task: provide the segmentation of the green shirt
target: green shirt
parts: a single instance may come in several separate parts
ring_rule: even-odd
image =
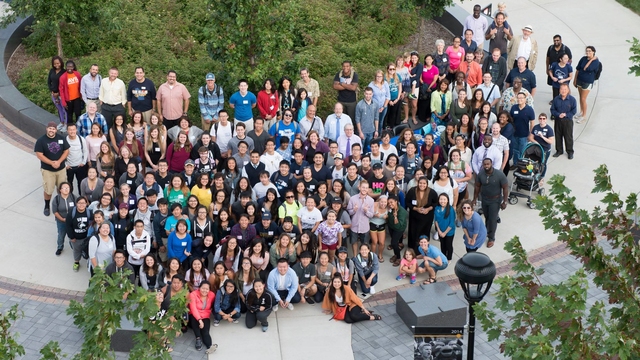
[[[398,206],[398,210],[397,214],[398,222],[396,225],[395,221],[395,217],[393,216],[393,212],[389,209],[389,215],[387,218],[387,223],[390,229],[397,231],[404,231],[407,226],[407,216],[408,214],[406,210],[400,206]]]

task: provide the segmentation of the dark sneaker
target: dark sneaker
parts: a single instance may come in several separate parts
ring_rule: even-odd
[[[43,212],[44,216],[50,216],[50,208],[46,207],[45,207]]]
[[[202,341],[200,338],[196,338],[196,340],[195,347],[197,351],[201,351],[203,346]]]
[[[55,253],[56,256],[60,256],[62,252],[62,249],[57,249]]]

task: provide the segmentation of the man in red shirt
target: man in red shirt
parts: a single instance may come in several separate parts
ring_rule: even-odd
[[[67,111],[67,123],[75,123],[82,113],[84,106],[84,102],[82,99],[80,91],[82,75],[77,70],[74,62],[69,59],[66,63],[66,73],[60,77],[59,86],[59,91],[61,103]],[[62,131],[66,131],[66,124],[62,130]],[[75,113],[75,120],[73,120],[73,116]]]

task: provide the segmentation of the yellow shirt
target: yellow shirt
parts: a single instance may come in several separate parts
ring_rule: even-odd
[[[113,82],[108,79],[110,78],[104,78],[101,83],[99,91],[99,99],[105,104],[113,105],[122,104],[123,106],[127,104],[126,87],[123,81],[117,78]]]
[[[195,195],[198,199],[201,206],[202,205],[209,209],[209,206],[212,202],[212,193],[210,188],[206,189],[202,189],[196,185],[194,185],[194,186],[191,190],[191,195]]]

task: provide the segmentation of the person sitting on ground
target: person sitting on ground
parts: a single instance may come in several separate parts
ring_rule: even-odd
[[[405,250],[404,256],[400,263],[399,270],[399,274],[396,278],[397,282],[401,280],[410,275],[410,284],[414,284],[416,282],[417,264],[415,253],[410,247]]]
[[[317,292],[316,279],[316,269],[315,265],[311,263],[311,254],[305,251],[300,256],[300,261],[292,267],[298,277],[298,293],[300,294],[301,302],[304,303],[314,304],[316,302],[312,299]]]
[[[368,244],[364,243],[360,246],[359,254],[352,258],[358,275],[358,280],[360,284],[363,295],[364,298],[367,294],[375,295],[375,290],[374,286],[378,280],[379,262],[377,256],[371,252]]]
[[[382,320],[381,316],[377,314],[373,314],[365,308],[361,300],[356,295],[354,291],[350,287],[345,285],[340,274],[335,274],[332,279],[331,285],[325,295],[322,305],[325,314],[334,314],[334,319],[340,312],[339,308],[347,307],[342,312],[344,312],[344,321],[349,324],[361,321],[370,320]]]
[[[212,343],[210,332],[210,321],[212,306],[215,299],[215,294],[211,292],[209,283],[203,282],[200,287],[189,294],[189,322],[196,338],[195,347],[198,351],[202,350],[203,343],[206,348],[206,352],[207,354],[211,353],[217,349],[218,345]]]
[[[301,301],[301,297],[298,291],[298,278],[294,270],[290,268],[287,259],[281,257],[277,262],[277,267],[270,272],[267,283],[268,289],[274,296],[277,303],[272,309],[277,312],[278,306],[292,310],[294,310],[294,303],[297,303]]]
[[[428,272],[429,278],[422,283],[426,285],[437,282],[436,275],[437,275],[437,271],[446,269],[448,265],[448,260],[436,246],[431,246],[428,236],[422,235],[419,239],[419,248],[418,246],[419,255],[415,258],[424,260],[422,264],[419,264],[418,273],[423,273]]]
[[[223,320],[237,324],[241,316],[240,305],[240,299],[238,290],[233,280],[227,279],[217,293],[215,297],[214,314],[214,327],[219,326],[220,322]]]
[[[253,284],[253,288],[248,293],[246,297],[247,301],[247,311],[245,319],[247,328],[251,329],[256,325],[258,321],[261,323],[262,331],[265,332],[268,330],[268,324],[267,317],[271,314],[272,310],[277,304],[274,297],[266,288],[264,281],[260,279],[256,279]]]

